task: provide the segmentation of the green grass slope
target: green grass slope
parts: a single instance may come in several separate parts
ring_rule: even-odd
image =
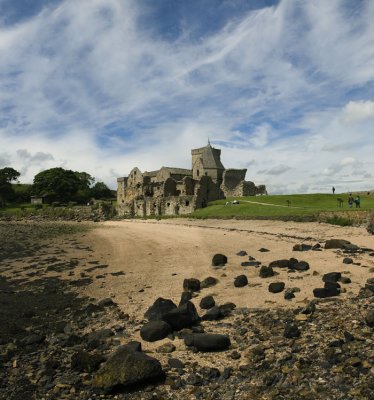
[[[197,218],[252,218],[310,220],[316,219],[319,214],[323,212],[329,212],[344,211],[355,212],[358,210],[374,210],[374,194],[369,195],[365,194],[361,195],[361,209],[356,209],[355,205],[351,208],[348,207],[348,195],[344,194],[297,194],[293,195],[274,195],[253,197],[231,198],[212,202],[206,208],[197,210],[190,216]],[[338,198],[343,198],[343,207],[338,207]],[[234,204],[224,205],[234,200],[238,200],[240,204],[232,205]]]

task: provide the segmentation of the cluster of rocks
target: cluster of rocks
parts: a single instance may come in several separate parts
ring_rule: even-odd
[[[184,280],[179,303],[161,297],[155,300],[140,319],[123,312],[111,297],[99,301],[75,294],[71,282],[41,275],[30,282],[17,273],[12,280],[0,276],[0,398],[13,400],[20,399],[149,399],[291,399],[368,400],[374,398],[374,279],[369,278],[359,294],[340,297],[341,285],[350,283],[339,271],[322,275],[320,294],[313,301],[288,309],[276,308],[272,309],[238,308],[232,303],[217,304],[214,294],[204,292],[208,288],[213,288],[219,281],[212,275],[203,280],[189,278]],[[266,266],[241,251],[239,255],[247,257],[262,278],[277,277],[277,271],[286,269],[290,274],[302,274],[310,268],[307,262],[293,258],[273,261]],[[74,273],[78,260],[63,260],[64,255],[56,252],[56,256],[40,257],[32,269],[38,271],[49,269],[58,273],[66,269]],[[17,249],[9,244],[1,272],[13,267],[12,261],[42,253],[44,245],[34,246],[31,241],[22,243],[22,250],[16,259]],[[274,281],[269,284],[268,290],[273,293],[282,293],[292,299],[299,288],[287,288],[284,282]],[[333,247],[349,258],[360,252],[370,252],[353,246]],[[227,265],[227,257],[221,254],[213,256],[212,267],[214,271]],[[249,285],[247,276],[242,275],[235,278],[232,284],[237,288]],[[98,262],[92,262],[86,273],[105,267]],[[75,285],[87,285],[88,276],[80,276]],[[83,251],[90,253],[90,248],[81,246],[76,239],[69,239]],[[317,250],[305,247],[296,251]]]

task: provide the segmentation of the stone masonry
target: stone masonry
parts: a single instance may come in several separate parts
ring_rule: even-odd
[[[117,192],[117,207],[118,215],[131,217],[136,216],[142,217],[156,215],[175,215],[188,214],[199,208],[205,207],[208,202],[229,197],[254,196],[258,194],[267,194],[265,185],[256,186],[253,182],[245,181],[246,169],[225,169],[220,160],[221,150],[214,148],[209,144],[204,147],[192,150],[192,170],[187,169],[164,167],[156,171],[142,173],[137,167],[133,168],[128,177],[117,178],[118,187]]]

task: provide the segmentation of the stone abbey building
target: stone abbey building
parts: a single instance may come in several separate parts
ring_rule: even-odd
[[[246,169],[225,169],[221,162],[221,150],[213,147],[209,144],[204,147],[192,150],[192,170],[187,169],[164,167],[156,171],[142,172],[135,166],[127,177],[118,178],[117,201],[117,211],[120,216],[131,216],[169,215],[188,214],[199,208],[203,208],[211,201],[230,197],[253,196],[259,194],[266,194],[266,189],[264,185],[256,187],[253,182],[245,181]]]

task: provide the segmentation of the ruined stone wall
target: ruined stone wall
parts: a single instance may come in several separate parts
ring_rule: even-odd
[[[164,215],[180,215],[192,213],[196,208],[196,196],[173,196],[164,199]]]
[[[177,194],[177,185],[176,181],[171,178],[167,178],[163,185],[163,197],[176,196]]]

